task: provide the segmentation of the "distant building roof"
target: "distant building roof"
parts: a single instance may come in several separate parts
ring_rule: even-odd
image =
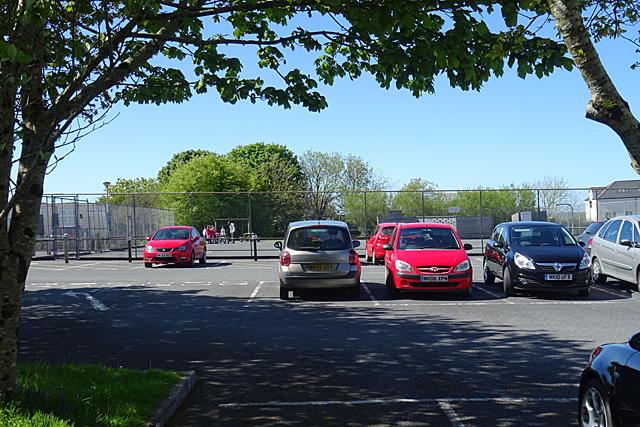
[[[594,191],[598,200],[603,199],[620,199],[640,197],[640,180],[625,180],[623,181],[615,181],[606,187],[591,187],[590,190]]]

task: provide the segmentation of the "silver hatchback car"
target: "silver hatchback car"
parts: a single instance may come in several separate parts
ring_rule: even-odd
[[[591,258],[592,278],[595,283],[604,283],[609,276],[617,279],[635,284],[636,288],[640,290],[640,215],[628,215],[611,218],[593,237],[590,254]]]
[[[360,297],[360,287],[361,265],[357,253],[354,248],[360,245],[360,241],[352,241],[347,223],[340,221],[314,220],[308,221],[291,222],[286,230],[284,242],[278,241],[273,245],[281,250],[279,267],[278,272],[279,276],[280,298],[284,300],[288,299],[290,290],[295,293],[299,289],[322,288],[348,288],[355,299]]]

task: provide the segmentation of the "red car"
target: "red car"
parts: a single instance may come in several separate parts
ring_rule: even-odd
[[[473,248],[470,244],[462,244],[456,232],[451,226],[444,224],[410,223],[401,223],[396,226],[389,243],[382,246],[386,253],[384,260],[386,283],[389,295],[393,298],[398,297],[401,292],[430,291],[458,292],[464,296],[470,296],[472,289],[472,268],[471,263],[465,251]]]
[[[374,265],[382,264],[386,252],[382,248],[383,244],[389,243],[389,240],[397,223],[382,223],[377,225],[373,233],[366,242],[366,254],[365,261],[370,262],[372,261]]]
[[[197,258],[203,264],[207,263],[206,256],[206,244],[205,240],[194,227],[184,226],[171,226],[159,228],[152,237],[146,237],[149,242],[145,247],[144,252],[144,259],[145,267],[150,268],[154,264],[180,263],[192,267]]]

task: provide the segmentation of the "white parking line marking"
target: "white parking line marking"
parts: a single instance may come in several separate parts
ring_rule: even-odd
[[[616,296],[622,296],[619,294],[623,293],[627,293],[627,290],[625,289],[621,289],[616,292],[609,289],[607,289],[599,285],[592,285],[593,288],[608,294]]]
[[[240,282],[228,283],[224,281],[219,283],[220,286],[247,286],[248,284],[248,282]]]
[[[277,401],[263,402],[235,403],[229,403],[219,404],[219,408],[259,407],[298,406],[348,405],[375,404],[404,403],[436,403],[440,404],[443,402],[448,403],[457,402],[455,403],[474,402],[501,403],[553,402],[560,403],[577,402],[578,399],[574,397],[568,398],[561,397],[551,398],[517,398],[500,397],[496,398],[436,398],[424,399],[406,398],[372,399],[341,401],[336,400],[326,401],[310,401],[288,402]]]
[[[254,290],[247,302],[247,305],[244,306],[247,307],[253,300],[256,296],[259,290],[264,282],[262,281],[260,281],[256,288]]]
[[[63,294],[63,295],[72,296],[70,297],[78,298],[80,294],[81,295],[85,296],[87,300],[89,300],[94,309],[101,311],[106,311],[110,309],[104,305],[104,304],[87,293],[77,293],[73,291],[69,291],[64,293]]]
[[[464,425],[461,421],[457,415],[450,402],[443,400],[439,400],[438,403],[441,408],[451,423],[452,427],[464,427]]]
[[[380,304],[376,299],[372,293],[364,282],[361,283],[361,284],[373,302],[375,306],[379,306]]]
[[[95,285],[98,283],[92,282],[80,282],[76,283],[69,283],[69,286],[80,286],[91,285]]]

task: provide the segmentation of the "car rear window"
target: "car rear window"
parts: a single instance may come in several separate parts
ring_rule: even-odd
[[[590,225],[587,228],[584,232],[587,233],[594,234],[607,222],[595,222]]]
[[[302,227],[291,230],[287,242],[287,248],[294,250],[308,250],[312,251],[323,250],[341,250],[350,248],[352,245],[348,230],[340,227],[326,226],[313,226],[311,227]]]
[[[458,240],[453,232],[450,228],[434,227],[419,227],[417,228],[403,228],[400,233],[398,243],[398,249],[402,250],[413,249],[460,249],[460,245]]]
[[[511,244],[515,245],[530,246],[557,246],[576,245],[577,243],[571,234],[564,228],[560,226],[549,225],[543,224],[544,225],[526,226],[513,226],[510,232]]]
[[[386,236],[391,236],[395,227],[393,226],[389,226],[391,227],[384,227],[381,232],[380,234]]]

